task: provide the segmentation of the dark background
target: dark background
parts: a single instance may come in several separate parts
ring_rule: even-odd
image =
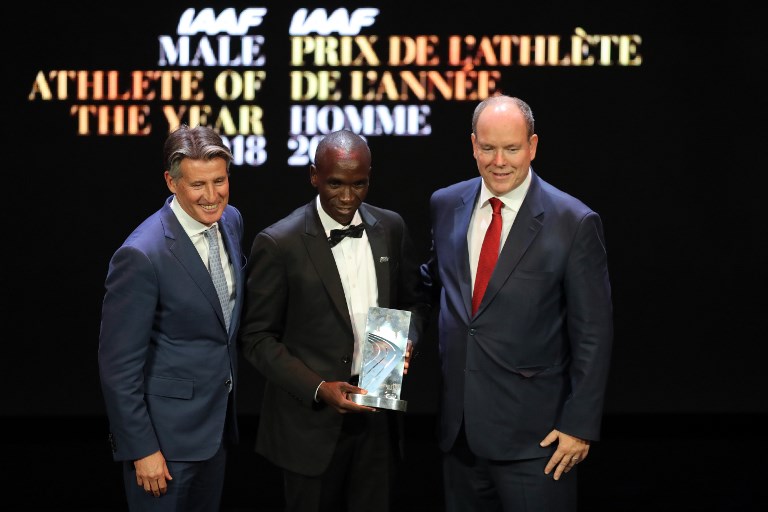
[[[428,4],[377,1],[369,3],[229,2],[226,6],[197,2],[136,2],[18,3],[6,20],[19,34],[2,33],[4,62],[2,104],[3,180],[7,214],[3,279],[3,342],[0,350],[1,422],[13,426],[19,420],[72,420],[66,429],[92,418],[89,434],[104,436],[107,430],[96,365],[101,301],[109,258],[135,226],[158,208],[169,193],[162,178],[161,148],[167,132],[159,122],[149,137],[78,136],[69,109],[76,101],[28,101],[36,73],[54,70],[158,70],[159,34],[175,36],[178,19],[186,7],[268,7],[264,24],[251,31],[266,36],[267,82],[255,101],[264,108],[269,160],[261,167],[233,166],[230,202],[241,210],[246,221],[245,248],[257,232],[314,196],[306,167],[287,166],[289,22],[297,8],[378,7],[381,14],[362,34],[399,35],[533,34],[570,36],[577,26],[592,34],[640,34],[642,65],[635,67],[502,67],[501,91],[527,100],[534,111],[540,141],[534,167],[543,179],[579,198],[601,214],[605,228],[615,311],[615,348],[606,406],[606,430],[612,440],[632,438],[636,454],[648,451],[633,435],[675,429],[697,455],[723,453],[722,437],[758,435],[749,428],[766,420],[765,348],[766,222],[762,184],[766,166],[766,45],[762,16],[746,2],[476,2]],[[469,140],[471,115],[476,102],[432,101],[431,137],[369,137],[374,159],[370,203],[399,211],[409,224],[418,249],[425,258],[429,245],[428,198],[434,189],[477,175]],[[427,338],[406,380],[403,396],[409,400],[409,415],[429,422],[436,410],[438,368],[434,332]],[[258,411],[262,381],[256,372],[243,364],[239,386],[239,411],[249,423]],[[765,447],[745,442],[736,449],[744,461],[766,456]],[[220,68],[198,68],[213,76]],[[207,101],[214,102],[211,88],[206,87]]]

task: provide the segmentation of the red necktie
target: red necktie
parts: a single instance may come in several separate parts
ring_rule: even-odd
[[[485,235],[480,253],[476,275],[472,301],[472,315],[474,316],[481,302],[489,281],[498,257],[500,245],[502,224],[501,208],[503,207],[503,203],[496,196],[489,199],[493,210],[492,218]]]

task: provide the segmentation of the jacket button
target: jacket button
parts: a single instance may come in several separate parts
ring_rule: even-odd
[[[341,362],[345,364],[349,364],[351,361],[351,357],[348,355],[346,355],[342,357]]]
[[[232,380],[230,379],[228,379],[224,381],[224,386],[229,389],[230,388],[232,384]]]
[[[473,328],[472,327],[469,331],[470,336],[474,336],[476,332],[477,331]]]

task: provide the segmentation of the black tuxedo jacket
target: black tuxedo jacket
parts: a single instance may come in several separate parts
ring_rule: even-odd
[[[241,333],[242,353],[266,379],[256,446],[257,451],[281,468],[304,475],[318,475],[324,472],[330,462],[342,424],[342,416],[332,408],[315,402],[314,395],[321,381],[346,381],[350,380],[354,341],[352,327],[339,273],[313,200],[258,234],[253,243],[247,271],[247,293]],[[418,267],[406,227],[401,216],[396,213],[363,203],[359,210],[372,251],[377,281],[379,307],[410,310],[415,328],[412,336],[417,338],[425,321],[427,300],[420,281]]]

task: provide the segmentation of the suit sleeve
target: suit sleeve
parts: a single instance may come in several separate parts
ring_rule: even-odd
[[[285,329],[286,311],[290,286],[284,257],[276,240],[263,231],[257,235],[253,244],[248,265],[246,288],[246,300],[240,333],[240,343],[243,356],[268,380],[272,382],[306,405],[313,406],[316,389],[323,379],[290,351],[288,347],[281,341]]]
[[[420,265],[420,274],[423,285],[431,305],[437,303],[442,285],[440,281],[437,252],[434,239],[434,227],[438,218],[436,197],[434,193],[430,201],[431,235],[431,241],[427,261]]]
[[[403,222],[400,251],[401,268],[398,277],[400,281],[398,285],[399,295],[397,299],[399,308],[411,311],[412,315],[412,326],[408,337],[417,345],[425,329],[431,307],[427,289],[422,281],[418,262],[416,258],[416,252],[407,227]]]
[[[605,245],[601,220],[595,212],[589,212],[579,224],[573,246],[567,262],[565,289],[567,308],[567,328],[571,346],[571,361],[570,368],[571,392],[563,407],[558,427],[561,431],[585,439],[598,440],[613,339],[612,303]]]
[[[158,285],[153,266],[145,254],[133,247],[125,246],[117,250],[111,261],[106,281],[106,291],[103,304],[98,356],[99,372],[111,431],[117,451],[115,456],[119,460],[136,460],[160,449],[144,399],[144,367],[149,347],[152,326],[159,294]]]

